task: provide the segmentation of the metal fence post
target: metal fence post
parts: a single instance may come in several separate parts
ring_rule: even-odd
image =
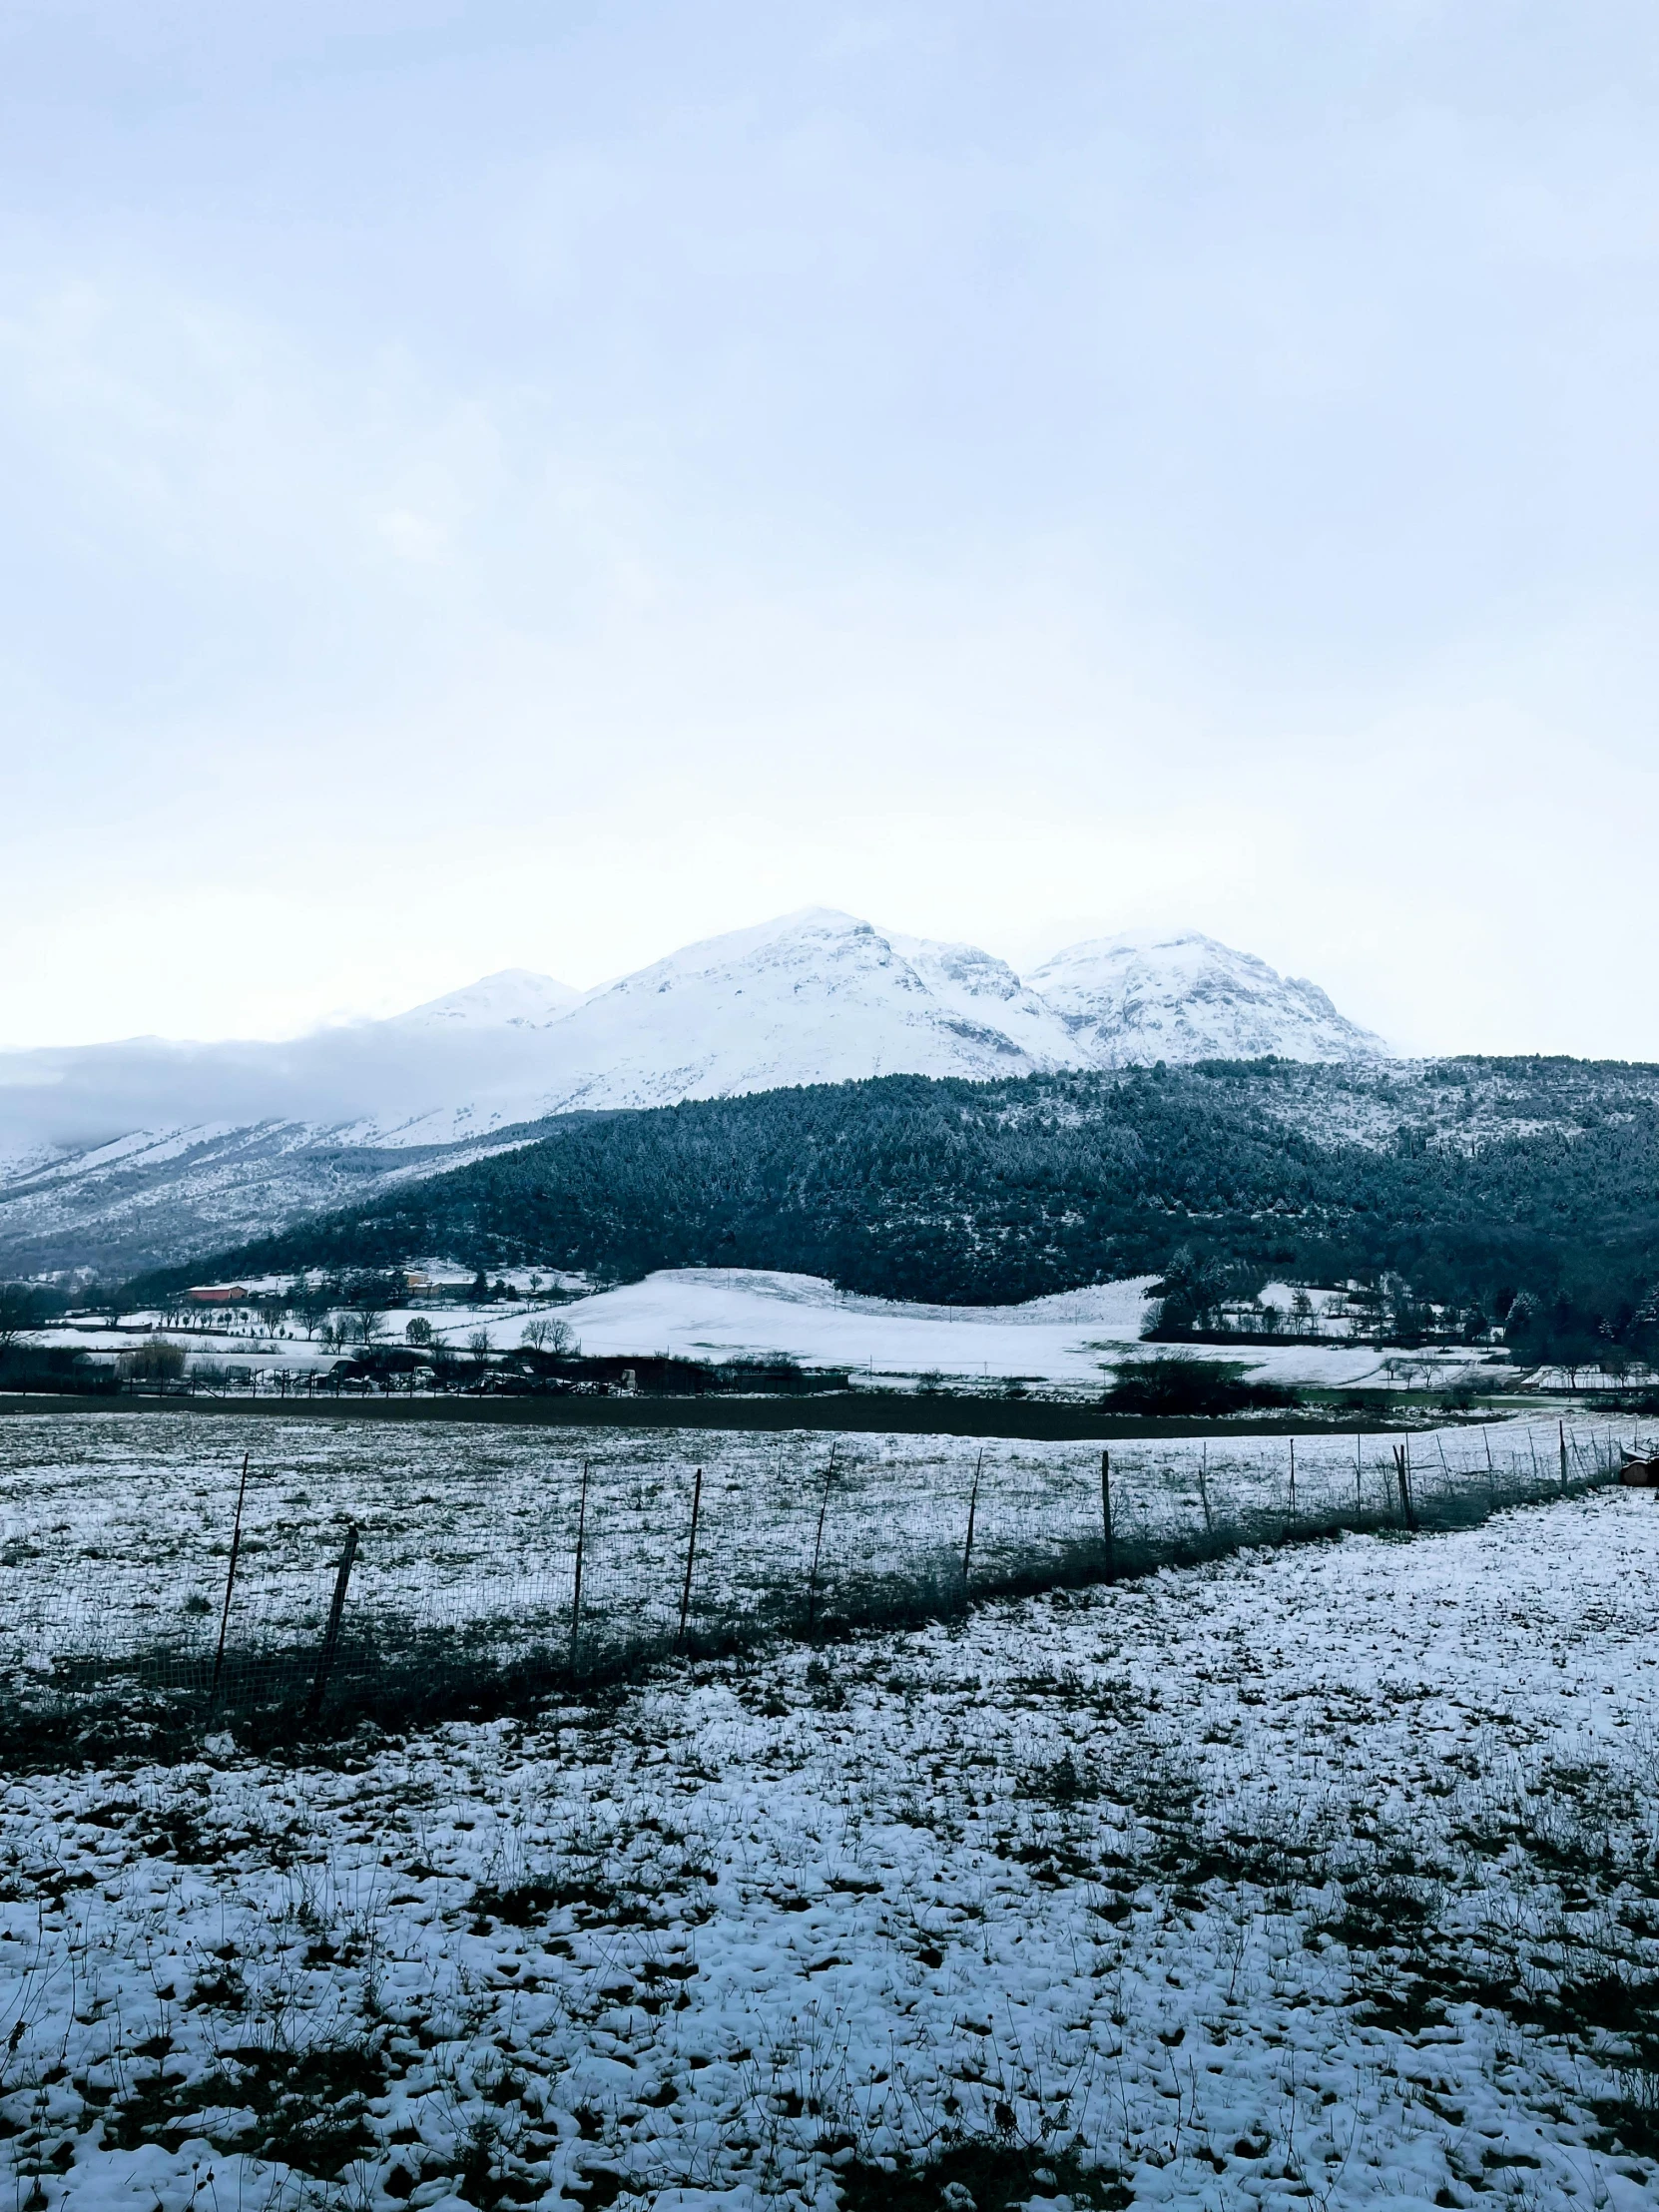
[[[814,1554],[808,1589],[807,1633],[810,1638],[815,1631],[818,1581],[826,1517],[838,1449],[838,1440],[832,1446],[818,1515]]]
[[[1289,1440],[1290,1459],[1289,1466],[1289,1523],[1294,1527],[1298,1518],[1297,1499],[1295,1440],[1294,1434]]]

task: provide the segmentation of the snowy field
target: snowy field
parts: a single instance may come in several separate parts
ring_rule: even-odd
[[[667,1670],[633,1692],[524,1723],[472,1724],[270,1766],[217,1737],[199,1764],[19,1775],[4,1795],[1,2159],[21,2206],[144,2212],[315,2203],[349,2212],[576,2203],[627,2208],[1122,2206],[1648,2207],[1657,2165],[1659,1504],[1619,1490],[1500,1515],[1477,1530],[1260,1552],[1111,1589],[989,1605],[950,1626]]]
[[[1003,1307],[923,1306],[852,1296],[823,1279],[793,1273],[711,1270],[663,1270],[638,1283],[570,1303],[555,1310],[590,1356],[666,1354],[707,1362],[782,1352],[810,1367],[846,1368],[861,1381],[903,1380],[929,1373],[968,1382],[1016,1377],[1031,1382],[1102,1387],[1125,1358],[1138,1357],[1152,1277],[1132,1279]],[[1257,1379],[1327,1387],[1380,1386],[1396,1378],[1383,1356],[1369,1346],[1286,1345],[1265,1347],[1192,1347],[1202,1357],[1237,1361]],[[500,1351],[517,1345],[524,1321],[496,1306],[444,1327],[445,1340],[460,1347],[482,1326]],[[1421,1356],[1420,1375],[1448,1380],[1466,1371],[1484,1373],[1479,1355]]]
[[[1098,1573],[1104,1539],[1100,1445],[902,1433],[834,1435],[676,1428],[563,1431],[491,1424],[215,1417],[160,1411],[7,1414],[0,1477],[0,1671],[26,1680],[63,1661],[151,1657],[187,1682],[217,1640],[244,1453],[250,1470],[228,1643],[240,1666],[314,1635],[327,1604],[347,1520],[360,1530],[346,1623],[353,1633],[484,1640],[500,1653],[566,1644],[579,1538],[583,1552],[582,1632],[586,1657],[665,1639],[687,1601],[689,1628],[708,1636],[819,1614],[867,1619],[898,1603],[959,1603],[972,1512],[971,1586]],[[1125,1567],[1312,1528],[1401,1520],[1394,1437],[1322,1435],[1138,1440],[1112,1446],[1110,1477],[1114,1557]],[[1466,1518],[1559,1478],[1562,1434],[1573,1484],[1617,1461],[1617,1434],[1604,1423],[1581,1420],[1419,1432],[1404,1440],[1414,1510]],[[685,1572],[698,1471],[698,1537],[689,1592]]]
[[[931,1374],[948,1382],[977,1383],[1015,1378],[1031,1383],[1100,1390],[1124,1360],[1139,1357],[1152,1277],[1131,1279],[1005,1307],[925,1306],[846,1295],[825,1279],[788,1273],[692,1269],[661,1271],[635,1284],[551,1306],[528,1297],[506,1304],[431,1306],[420,1310],[437,1341],[464,1353],[482,1336],[497,1353],[515,1350],[535,1320],[562,1322],[587,1356],[646,1357],[659,1354],[705,1363],[782,1354],[810,1368],[847,1369],[858,1383],[901,1382]],[[1197,1356],[1236,1362],[1257,1381],[1335,1388],[1445,1384],[1466,1377],[1491,1385],[1490,1364],[1482,1353],[1429,1350],[1405,1359],[1361,1345],[1287,1343],[1281,1346],[1192,1347]],[[131,1317],[120,1332],[81,1326],[40,1333],[40,1341],[105,1354],[125,1352],[149,1329],[173,1336],[193,1358],[248,1367],[268,1382],[278,1373],[330,1367],[336,1355],[292,1327],[282,1336],[255,1326],[168,1331],[158,1316]],[[410,1317],[400,1311],[385,1315],[381,1342],[397,1343]]]
[[[1140,1339],[1151,1277],[1067,1293],[1010,1307],[959,1307],[904,1304],[842,1293],[825,1279],[795,1274],[726,1270],[667,1270],[629,1286],[573,1302],[558,1311],[590,1356],[662,1353],[708,1362],[780,1352],[809,1366],[851,1369],[864,1378],[922,1374],[1100,1382],[1103,1360]],[[516,1319],[505,1320],[497,1307],[489,1316],[492,1339],[503,1350],[517,1343]]]

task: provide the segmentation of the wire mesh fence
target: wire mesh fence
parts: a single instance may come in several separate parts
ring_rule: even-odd
[[[0,1490],[0,1670],[29,1726],[87,1727],[108,1714],[161,1709],[289,1731],[363,1715],[475,1710],[511,1694],[594,1681],[674,1652],[720,1650],[769,1633],[830,1636],[850,1627],[945,1616],[978,1599],[1109,1578],[1348,1529],[1437,1529],[1470,1523],[1503,1506],[1580,1488],[1616,1475],[1627,1439],[1600,1423],[1556,1422],[1373,1436],[1225,1437],[1039,1447],[948,1437],[633,1432],[590,1438],[585,1459],[553,1455],[543,1437],[425,1429],[417,1439],[343,1423],[324,1440],[297,1424],[250,1424],[236,1446],[203,1465],[199,1430],[150,1437],[135,1460],[131,1425],[81,1413],[8,1430],[13,1473]]]

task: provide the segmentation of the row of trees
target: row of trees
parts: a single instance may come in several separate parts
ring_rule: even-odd
[[[274,1301],[262,1309],[262,1318],[272,1329],[290,1312],[305,1325],[307,1338],[337,1352],[369,1353],[400,1342],[403,1347],[423,1357],[439,1361],[454,1354],[428,1315],[416,1312],[400,1323],[398,1316],[409,1304],[402,1272],[366,1271],[296,1288],[287,1301]],[[519,1347],[533,1355],[564,1359],[577,1350],[574,1334],[564,1321],[543,1315],[532,1318],[520,1332]],[[481,1327],[470,1333],[465,1349],[476,1361],[488,1358],[494,1346],[490,1330]]]
[[[400,1324],[398,1317],[408,1306],[407,1282],[401,1270],[361,1270],[331,1277],[298,1276],[286,1292],[265,1294],[250,1305],[261,1326],[274,1338],[290,1326],[302,1327],[307,1340],[337,1351],[369,1351],[399,1339],[408,1349],[438,1357],[447,1350],[431,1320],[418,1312]],[[14,1352],[64,1313],[66,1302],[62,1295],[36,1286],[0,1283],[0,1357]],[[120,1355],[121,1373],[142,1379],[168,1379],[183,1373],[187,1355],[183,1348],[155,1336]],[[569,1357],[576,1345],[570,1327],[555,1317],[535,1316],[521,1331],[520,1347],[535,1356]],[[163,1319],[175,1326],[217,1318],[176,1299],[162,1304]],[[480,1358],[491,1350],[490,1332],[473,1331],[466,1350]],[[112,1318],[131,1308],[132,1300],[112,1302]]]
[[[1176,1250],[1156,1291],[1159,1302],[1156,1333],[1174,1340],[1199,1335],[1276,1336],[1325,1342],[1338,1335],[1360,1340],[1377,1339],[1409,1348],[1428,1342],[1473,1343],[1489,1335],[1496,1322],[1477,1305],[1437,1307],[1419,1296],[1403,1277],[1387,1270],[1371,1283],[1350,1284],[1319,1308],[1307,1287],[1294,1289],[1287,1309],[1261,1299],[1265,1273],[1184,1244]],[[1499,1316],[1507,1312],[1513,1294],[1502,1294]]]

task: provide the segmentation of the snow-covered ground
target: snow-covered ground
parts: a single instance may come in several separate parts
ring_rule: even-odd
[[[668,1670],[629,1694],[522,1723],[471,1724],[267,1766],[218,1737],[198,1764],[18,1774],[3,1798],[0,2165],[35,2212],[166,2212],[306,2202],[359,2212],[573,2202],[695,2212],[777,2205],[1086,2205],[1421,2207],[1492,2203],[1632,2212],[1655,2201],[1655,2048],[1659,1508],[1618,1491],[1508,1514],[1464,1533],[1267,1552],[1112,1589],[988,1607],[951,1626]]]
[[[313,1641],[327,1604],[347,1519],[360,1529],[346,1627],[396,1642],[466,1633],[482,1663],[565,1643],[579,1530],[584,1560],[582,1631],[586,1653],[665,1642],[686,1596],[694,1631],[718,1636],[802,1618],[810,1576],[818,1612],[859,1618],[896,1603],[960,1599],[969,1512],[973,1512],[972,1585],[1099,1571],[1103,1529],[1099,1445],[906,1433],[541,1427],[221,1416],[159,1411],[8,1414],[0,1431],[0,1558],[7,1572],[0,1624],[0,1680],[39,1682],[51,1664],[144,1661],[163,1679],[187,1678],[215,1644],[244,1455],[250,1469],[230,1638],[237,1667],[257,1677],[272,1652]],[[1325,1435],[1144,1439],[1113,1445],[1110,1472],[1114,1552],[1124,1565],[1269,1535],[1401,1518],[1393,1437]],[[1407,1439],[1415,1510],[1471,1516],[1558,1479],[1561,1434],[1574,1483],[1617,1463],[1613,1430],[1583,1419],[1421,1432]],[[684,1580],[694,1486],[702,1470],[695,1574]]]
[[[780,1272],[707,1270],[662,1270],[639,1283],[563,1305],[556,1312],[590,1356],[667,1354],[705,1362],[782,1352],[809,1366],[846,1368],[864,1380],[911,1378],[929,1373],[967,1382],[1015,1377],[1038,1382],[1103,1386],[1122,1360],[1139,1356],[1151,1276],[1002,1307],[923,1306],[852,1296],[820,1278]],[[1257,1379],[1327,1387],[1378,1386],[1405,1380],[1401,1363],[1367,1346],[1290,1344],[1267,1347],[1192,1347],[1197,1356],[1236,1362]],[[454,1317],[430,1316],[446,1341],[461,1347],[482,1327],[501,1351],[519,1343],[526,1316],[494,1306]],[[1412,1379],[1452,1380],[1463,1373],[1486,1373],[1481,1355],[1428,1352],[1411,1362]]]
[[[671,1356],[705,1363],[782,1353],[808,1367],[847,1369],[857,1382],[905,1382],[926,1375],[967,1383],[1010,1379],[1057,1386],[1103,1388],[1124,1360],[1154,1355],[1139,1344],[1152,1277],[1131,1279],[1005,1307],[927,1306],[852,1296],[821,1278],[782,1272],[690,1269],[661,1271],[620,1289],[551,1305],[531,1297],[479,1306],[444,1304],[418,1310],[436,1340],[458,1351],[470,1350],[481,1333],[497,1353],[516,1349],[535,1320],[562,1322],[587,1356]],[[1422,1386],[1493,1378],[1486,1356],[1477,1352],[1430,1350],[1407,1357],[1344,1343],[1190,1347],[1198,1357],[1238,1363],[1254,1379],[1320,1387]],[[129,1317],[120,1332],[79,1324],[39,1334],[40,1343],[118,1354],[148,1327],[175,1339],[192,1357],[274,1372],[329,1366],[337,1355],[288,1322],[275,1337],[249,1313],[232,1326],[169,1330],[161,1316]],[[395,1310],[382,1318],[381,1342],[399,1343],[413,1314]],[[530,1272],[520,1270],[514,1286],[526,1290]]]
[[[1103,1363],[1141,1336],[1149,1277],[1005,1307],[958,1307],[905,1304],[844,1294],[824,1279],[785,1272],[688,1269],[659,1271],[641,1282],[564,1305],[556,1311],[589,1356],[668,1354],[692,1360],[718,1361],[778,1352],[811,1366],[853,1369],[862,1377],[910,1377],[931,1372],[957,1377],[1100,1382]],[[485,1326],[501,1350],[518,1344],[523,1318],[495,1306],[444,1329],[448,1341],[464,1345],[473,1328]]]

